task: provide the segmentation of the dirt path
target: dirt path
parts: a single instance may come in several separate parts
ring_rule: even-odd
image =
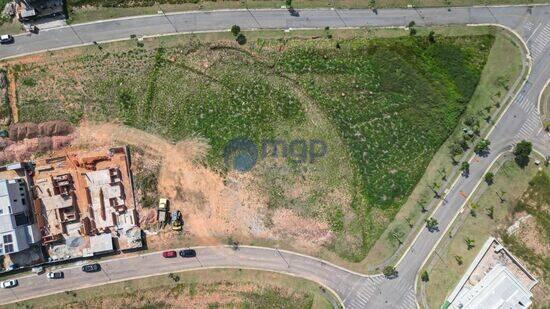
[[[14,74],[13,70],[9,69],[8,70],[7,78],[8,80],[8,99],[11,111],[12,117],[12,123],[18,123],[19,120],[18,115],[17,101],[16,82],[15,74]]]
[[[97,125],[88,123],[82,125],[79,129],[79,136],[73,145],[89,147],[97,145],[126,144],[141,148],[145,152],[161,159],[162,163],[158,179],[158,186],[159,194],[170,199],[171,203],[171,209],[179,209],[184,216],[186,229],[203,244],[219,243],[220,236],[247,232],[246,217],[256,215],[241,207],[241,200],[236,191],[227,187],[221,175],[197,163],[206,156],[210,146],[203,140],[194,138],[184,140],[176,144],[172,144],[157,136],[129,127],[113,124],[103,124]]]

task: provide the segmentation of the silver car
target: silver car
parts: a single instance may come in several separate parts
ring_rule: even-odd
[[[47,278],[50,279],[63,279],[64,275],[65,274],[61,271],[56,271],[58,272],[50,272],[47,274]]]

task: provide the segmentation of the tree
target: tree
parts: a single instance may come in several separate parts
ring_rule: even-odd
[[[434,218],[430,217],[430,218],[426,220],[426,226],[430,232],[434,231],[438,229],[438,221]]]
[[[487,139],[482,139],[475,145],[474,149],[475,153],[480,154],[481,154],[485,153],[489,151],[490,141],[486,140]]]
[[[429,280],[429,275],[427,271],[426,270],[422,272],[421,276],[421,280],[424,282],[428,282]]]
[[[417,203],[421,208],[421,212],[424,213],[428,210],[425,208],[426,204],[427,203],[423,200],[418,200]]]
[[[498,197],[499,197],[500,203],[503,203],[507,200],[504,197],[506,193],[504,190],[500,190],[500,191],[495,192]]]
[[[454,257],[457,262],[458,265],[462,265],[463,264],[463,260],[462,256],[456,255],[454,256],[456,257]]]
[[[435,198],[439,198],[441,197],[438,191],[439,187],[439,185],[435,182],[432,184],[427,186],[432,190],[433,194],[434,192],[434,196]]]
[[[532,150],[532,143],[525,140],[520,141],[515,147],[513,154],[515,155],[515,160],[517,164],[521,167],[524,167],[528,165],[529,161],[529,155],[531,154]]]
[[[488,208],[487,211],[487,215],[488,215],[490,219],[494,219],[494,206],[492,206]]]
[[[236,25],[233,25],[231,28],[231,33],[235,36],[237,36],[240,32],[241,31],[240,26]]]
[[[475,241],[472,239],[468,237],[467,237],[464,239],[467,246],[467,250],[470,250],[475,247]]]
[[[485,175],[484,179],[485,181],[488,185],[492,185],[494,182],[494,174],[491,172],[487,172]]]
[[[388,278],[392,278],[397,277],[398,273],[398,272],[394,266],[388,265],[383,270],[383,274]]]
[[[288,8],[292,8],[292,0],[285,0],[286,7]]]
[[[465,161],[461,163],[460,170],[461,171],[463,172],[463,175],[467,175],[469,174],[470,164],[467,162]]]
[[[410,228],[412,228],[414,225],[412,221],[411,217],[406,217],[405,220]]]
[[[373,8],[371,9],[375,8],[376,4],[376,0],[370,0],[369,3],[370,8]]]
[[[473,217],[477,217],[477,213],[476,211],[479,206],[477,203],[472,203],[470,206],[470,215]]]
[[[454,141],[453,143],[449,145],[449,152],[451,156],[456,156],[462,154],[464,150],[462,146],[461,145],[460,141]]]
[[[246,44],[247,40],[244,34],[240,33],[236,36],[236,40],[239,45],[243,45]]]
[[[446,176],[446,171],[444,167],[439,168],[437,171],[441,176],[442,178],[442,180],[446,180],[447,174]]]
[[[415,21],[410,21],[408,25],[408,28],[411,28],[415,26]]]
[[[418,31],[414,28],[410,28],[409,31],[410,36],[415,36],[417,32]]]
[[[435,44],[435,33],[434,31],[430,31],[428,37],[428,41],[433,44],[434,42]]]
[[[466,126],[471,127],[472,127],[479,123],[479,122],[476,118],[472,116],[469,116],[465,118],[464,123]]]

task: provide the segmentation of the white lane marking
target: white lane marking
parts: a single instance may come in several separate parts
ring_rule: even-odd
[[[531,38],[535,35],[537,31],[540,27],[542,24],[543,23],[539,23],[535,29],[531,34],[527,40],[526,41],[527,44]],[[534,24],[530,22],[525,25],[527,30],[531,30],[533,25],[534,25]],[[529,26],[529,27],[526,26],[530,25]]]

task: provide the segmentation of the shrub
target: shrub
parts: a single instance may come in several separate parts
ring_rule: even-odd
[[[26,77],[22,79],[22,84],[28,87],[33,87],[37,85],[36,80],[31,77]]]
[[[236,36],[236,40],[239,45],[243,45],[246,44],[247,40],[244,34],[240,33]]]
[[[487,172],[485,175],[484,179],[487,184],[489,185],[493,184],[494,180],[494,174],[491,172]]]
[[[524,167],[528,165],[529,161],[529,155],[531,154],[532,150],[532,143],[525,140],[520,141],[515,147],[513,154],[515,155],[515,160],[517,164],[521,167]]]
[[[470,165],[469,162],[464,161],[464,162],[461,163],[460,170],[461,171],[466,175],[469,174]]]
[[[428,37],[428,41],[433,44],[434,43],[436,42],[435,37],[435,33],[434,31],[430,31]]]
[[[398,274],[398,272],[394,266],[388,265],[383,270],[384,277],[385,276],[389,278],[396,277]]]
[[[241,31],[240,26],[236,25],[233,25],[231,28],[231,33],[235,36],[237,36]]]
[[[429,280],[429,275],[427,271],[426,270],[422,272],[421,276],[421,280],[424,282],[428,282]]]
[[[482,154],[487,152],[489,151],[490,141],[486,140],[487,139],[482,139],[476,144],[474,148],[474,152],[478,154]]]

